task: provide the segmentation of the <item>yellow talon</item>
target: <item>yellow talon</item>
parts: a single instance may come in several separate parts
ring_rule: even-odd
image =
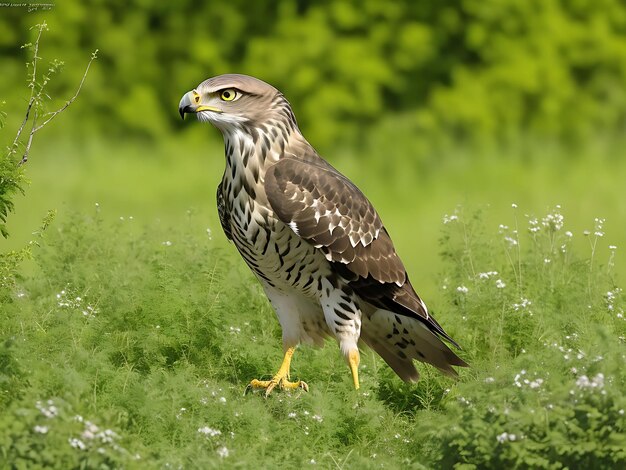
[[[271,380],[265,381],[254,379],[250,382],[246,388],[246,392],[252,389],[265,389],[265,397],[268,397],[273,390],[278,386],[282,390],[294,390],[300,388],[308,392],[308,386],[304,381],[290,382],[289,379],[289,374],[291,358],[296,348],[292,347],[287,349],[282,364],[277,373]]]
[[[358,367],[360,360],[359,352],[355,349],[356,350],[351,350],[348,354],[348,361],[352,374],[355,389],[358,390],[360,385],[359,384],[358,371]]]

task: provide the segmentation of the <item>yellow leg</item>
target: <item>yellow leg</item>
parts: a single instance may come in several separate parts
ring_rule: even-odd
[[[348,359],[349,364],[352,374],[355,389],[358,390],[359,388],[358,367],[360,360],[360,358],[358,350],[353,350],[349,352]]]
[[[264,381],[253,379],[246,388],[246,392],[250,389],[265,389],[265,396],[268,396],[277,385],[280,389],[287,390],[292,390],[300,388],[308,392],[308,386],[304,381],[292,382],[289,381],[291,359],[295,350],[295,347],[291,347],[286,350],[283,361],[276,375],[270,381]]]

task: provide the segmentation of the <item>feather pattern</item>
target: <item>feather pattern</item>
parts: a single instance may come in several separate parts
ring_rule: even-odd
[[[223,230],[260,281],[277,314],[283,333],[283,345],[286,350],[302,342],[321,344],[326,336],[333,335],[354,372],[354,357],[358,358],[357,344],[362,341],[376,351],[404,381],[414,381],[419,377],[413,360],[430,363],[448,375],[456,375],[453,366],[467,366],[441,339],[457,345],[430,314],[425,304],[412,287],[405,268],[381,219],[371,203],[353,183],[322,158],[301,134],[288,101],[273,87],[253,77],[229,74],[208,79],[183,97],[179,109],[180,113],[197,112],[199,120],[211,122],[223,133],[225,146],[226,168],[217,192],[218,214]],[[226,102],[220,100],[220,90],[235,88],[237,99]]]

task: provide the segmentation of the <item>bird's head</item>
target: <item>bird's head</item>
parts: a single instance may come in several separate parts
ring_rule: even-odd
[[[186,113],[195,113],[200,121],[208,121],[224,132],[246,125],[257,125],[280,117],[281,111],[285,117],[285,107],[292,114],[287,101],[277,89],[263,81],[250,76],[237,74],[225,74],[210,78],[199,84],[197,88],[186,93],[182,98],[179,105],[179,112],[183,120]]]

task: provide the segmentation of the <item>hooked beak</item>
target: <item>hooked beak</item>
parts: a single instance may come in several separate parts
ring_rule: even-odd
[[[204,111],[210,111],[220,113],[223,111],[215,107],[203,105],[200,103],[201,99],[200,95],[198,94],[196,90],[192,90],[184,95],[181,100],[179,104],[179,112],[183,120],[186,113],[196,113]]]

